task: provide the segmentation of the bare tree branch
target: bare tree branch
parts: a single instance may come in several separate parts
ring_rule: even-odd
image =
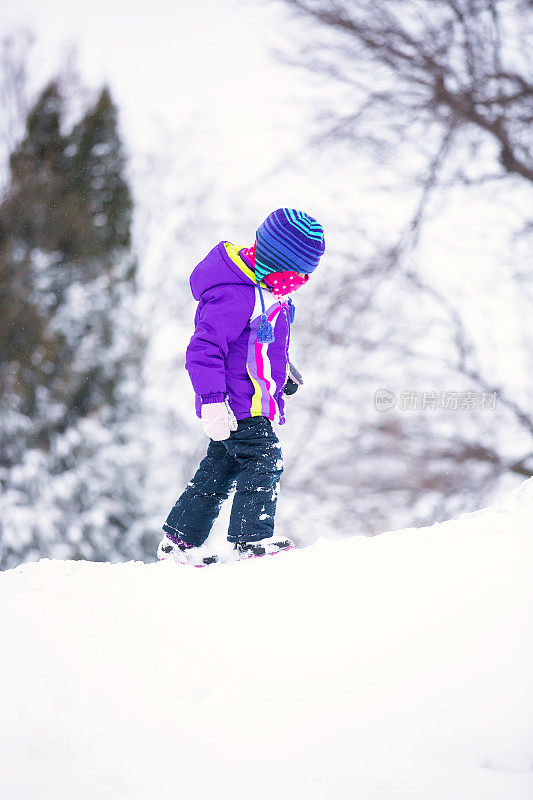
[[[499,149],[499,163],[505,172],[533,181],[533,171],[530,141],[526,131],[533,119],[533,87],[527,77],[503,61],[501,13],[498,0],[481,0],[475,3],[463,3],[458,0],[415,0],[408,4],[395,0],[351,3],[302,0],[283,0],[295,13],[337,36],[323,42],[321,60],[307,61],[311,69],[324,72],[338,80],[345,80],[355,63],[361,62],[361,53],[350,44],[362,47],[368,59],[378,67],[387,70],[393,83],[380,98],[382,103],[387,103],[394,117],[404,117],[404,131],[408,131],[414,109],[426,113],[426,124],[434,123],[445,111],[440,121],[447,127],[451,119],[483,132],[497,142]],[[401,86],[422,92],[404,108],[398,102]],[[367,102],[359,105],[360,111],[352,117],[353,133],[372,104]],[[507,4],[506,15],[519,14],[520,0]],[[344,40],[344,59],[340,62],[337,54]],[[366,87],[368,99],[375,95],[369,82]]]

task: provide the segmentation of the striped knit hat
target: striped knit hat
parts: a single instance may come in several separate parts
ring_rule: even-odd
[[[270,214],[256,231],[256,242],[255,273],[258,280],[273,272],[292,271],[309,274],[315,270],[325,249],[323,227],[312,217],[303,212],[288,208],[280,208]]]

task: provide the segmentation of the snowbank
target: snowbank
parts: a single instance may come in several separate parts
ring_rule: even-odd
[[[0,795],[7,800],[95,800],[136,800],[176,798],[320,798],[376,800],[524,800],[533,796],[533,478],[493,507],[433,526],[316,545],[270,558],[197,570],[166,563],[106,565],[86,562],[41,561],[0,574]]]

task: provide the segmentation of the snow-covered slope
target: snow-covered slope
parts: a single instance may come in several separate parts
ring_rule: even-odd
[[[83,562],[41,561],[0,574],[0,796],[6,800],[95,800],[130,800],[207,798],[377,800],[523,800],[533,797],[533,478],[491,508],[433,526],[316,545],[270,558],[197,570],[166,563],[106,565]]]

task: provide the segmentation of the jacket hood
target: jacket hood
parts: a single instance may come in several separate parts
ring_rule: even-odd
[[[204,259],[197,264],[190,277],[190,284],[192,293],[195,300],[199,301],[204,292],[216,286],[233,284],[242,285],[255,285],[255,277],[253,271],[243,263],[244,270],[240,268],[231,258],[226,248],[226,244],[237,254],[239,250],[229,243],[222,241],[213,248]]]

